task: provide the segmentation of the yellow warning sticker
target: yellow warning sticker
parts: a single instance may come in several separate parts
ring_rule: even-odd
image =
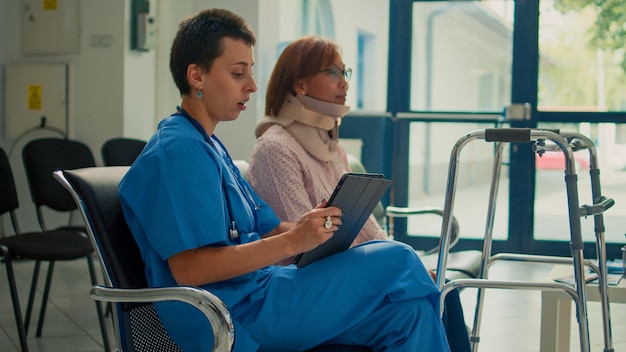
[[[58,6],[58,0],[42,0],[43,2],[43,10],[57,10]]]
[[[41,110],[42,108],[42,87],[39,85],[29,85],[28,88],[28,110]]]

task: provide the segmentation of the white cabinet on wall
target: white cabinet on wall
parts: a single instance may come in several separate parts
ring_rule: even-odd
[[[22,0],[23,5],[22,24],[22,47],[24,55],[35,54],[70,54],[79,52],[80,30],[80,19],[79,0]]]
[[[6,104],[4,132],[6,140],[14,140],[27,131],[33,128],[44,125],[58,130],[63,134],[67,133],[68,113],[68,89],[69,65],[65,64],[8,64],[6,68],[5,100]]]

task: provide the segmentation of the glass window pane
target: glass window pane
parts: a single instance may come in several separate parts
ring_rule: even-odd
[[[493,128],[493,124],[456,123],[435,123],[413,122],[410,126],[410,151],[409,187],[410,195],[409,206],[414,207],[426,206],[442,208],[444,205],[450,159],[452,149],[458,140],[472,130]],[[462,238],[484,238],[495,149],[495,144],[477,140],[465,145],[459,153],[454,207],[453,212],[459,222]],[[504,162],[501,171],[499,189],[495,204],[496,208],[493,235],[493,239],[506,239],[508,231],[508,168]],[[437,221],[426,221],[420,217],[409,218],[407,233],[413,235],[439,237],[441,229],[441,218]],[[502,159],[507,160],[508,149],[505,145]]]
[[[510,102],[511,88],[513,12],[514,2],[504,1],[442,1],[414,2],[413,9],[411,87],[410,109],[414,111],[470,111],[499,112]]]
[[[262,6],[260,16],[263,20],[259,29],[257,45],[257,75],[258,95],[264,97],[267,82],[277,58],[288,43],[302,36],[316,34],[335,41],[342,47],[342,57],[346,66],[353,69],[346,105],[351,106],[352,111],[360,110],[373,111],[386,111],[389,22],[389,0],[261,0]],[[259,99],[260,104],[264,104],[264,99]]]
[[[616,125],[611,123],[551,124],[544,123],[538,127],[543,128],[557,128],[563,131],[576,132],[588,137],[596,144],[598,164],[600,171],[600,183],[602,195],[615,200],[615,205],[604,213],[605,237],[606,242],[623,243],[626,223],[626,145],[615,143],[615,137],[619,130]],[[540,240],[570,241],[570,233],[567,197],[564,179],[565,162],[563,152],[547,152],[540,158],[536,157],[536,178],[534,216],[534,238]],[[581,206],[585,204],[590,205],[594,203],[591,193],[591,181],[589,173],[589,151],[582,150],[574,153],[578,179],[577,186],[579,202]],[[585,242],[595,242],[594,217],[582,217],[581,222],[582,237]]]
[[[613,11],[623,7],[623,2],[617,1],[613,2],[605,1],[601,7],[596,7],[595,2],[590,1],[541,0],[540,5],[539,30],[539,47],[540,57],[538,99],[538,110],[581,111],[626,111],[626,63],[624,45],[625,38],[623,13]]]

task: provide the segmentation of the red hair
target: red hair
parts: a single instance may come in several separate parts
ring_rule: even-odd
[[[317,36],[307,36],[296,40],[289,44],[283,51],[277,61],[271,74],[267,88],[265,114],[275,116],[277,115],[286,97],[290,93],[295,95],[294,86],[297,81],[309,77],[330,66],[339,54],[340,47],[334,41]]]

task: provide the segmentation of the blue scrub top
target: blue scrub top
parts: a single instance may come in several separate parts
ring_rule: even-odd
[[[208,136],[197,128],[192,121],[180,114],[175,114],[160,122],[157,131],[119,185],[121,204],[126,220],[137,242],[144,261],[147,280],[150,287],[177,286],[166,261],[171,256],[180,252],[205,246],[225,246],[254,241],[277,226],[280,221],[269,206],[259,198],[234,165],[222,143],[214,136]],[[255,350],[257,345],[236,321],[237,312],[248,312],[255,307],[254,303],[265,296],[263,283],[268,281],[277,267],[271,266],[229,280],[201,286],[220,298],[228,307],[234,320],[237,337],[235,350],[246,351]],[[156,303],[157,311],[171,337],[185,350],[212,350],[212,333],[206,318],[195,309],[183,303]],[[237,239],[231,239],[228,230],[231,218],[236,221],[241,236]],[[226,191],[228,196],[229,208],[225,195]]]

